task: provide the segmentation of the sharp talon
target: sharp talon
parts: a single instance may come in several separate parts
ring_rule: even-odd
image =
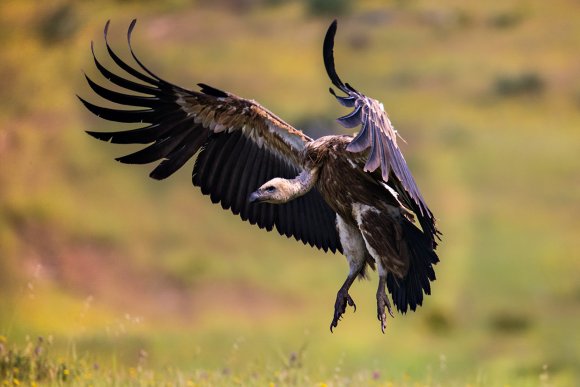
[[[332,321],[330,330],[333,332],[333,328],[337,327],[339,321],[342,321],[343,315],[346,311],[347,306],[352,306],[356,312],[356,305],[346,290],[341,288],[337,294],[337,296],[334,308],[334,317]]]
[[[347,295],[347,299],[348,305],[352,306],[354,308],[354,312],[356,312],[356,305],[352,298],[349,296],[351,295]]]
[[[330,325],[330,329],[331,333],[333,333],[333,329],[337,327],[339,319],[335,316],[332,321]]]
[[[394,314],[391,307],[390,301],[384,290],[384,286],[381,282],[379,285],[379,289],[377,292],[377,315],[378,319],[381,323],[381,330],[384,335],[386,329],[387,323],[387,310],[389,315],[394,318]]]
[[[378,316],[378,319],[381,323],[381,330],[383,334],[385,333],[386,325],[386,315],[384,312],[383,314]]]

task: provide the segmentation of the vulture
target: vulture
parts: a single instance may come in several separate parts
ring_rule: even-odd
[[[440,260],[435,251],[440,235],[433,214],[428,207],[409,169],[397,143],[398,135],[381,103],[342,81],[335,70],[333,50],[337,21],[332,22],[326,34],[323,45],[324,64],[331,82],[339,91],[328,89],[340,104],[353,110],[337,120],[346,128],[360,127],[355,135],[329,135],[314,140],[256,102],[202,83],[197,90],[183,88],[158,77],[139,60],[131,46],[131,36],[137,20],[133,20],[128,29],[128,47],[133,63],[129,63],[114,52],[107,39],[109,21],[105,24],[104,39],[107,53],[116,69],[112,71],[98,60],[91,42],[92,56],[97,69],[110,85],[106,87],[85,76],[91,91],[116,107],[99,106],[78,97],[88,110],[103,119],[116,122],[138,124],[125,130],[104,132],[86,131],[93,138],[117,144],[144,144],[142,149],[117,159],[120,163],[139,164],[158,162],[149,177],[159,180],[169,177],[191,159],[195,158],[191,182],[211,199],[243,220],[269,231],[276,229],[278,233],[325,251],[345,254],[349,267],[348,275],[337,293],[330,329],[336,328],[348,306],[357,307],[348,292],[355,279],[366,277],[368,267],[378,271],[377,315],[383,334],[387,323],[387,314],[394,316],[388,292],[397,310],[403,314],[422,305],[424,295],[431,292],[430,282],[436,279],[433,266]]]

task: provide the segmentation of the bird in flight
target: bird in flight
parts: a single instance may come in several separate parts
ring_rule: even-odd
[[[335,329],[347,306],[357,307],[348,292],[355,279],[366,277],[368,267],[378,271],[377,316],[384,334],[387,322],[387,313],[394,317],[387,291],[401,314],[422,305],[424,294],[430,294],[430,282],[435,280],[434,266],[439,260],[435,251],[440,234],[433,215],[424,200],[397,144],[397,134],[380,102],[365,95],[340,79],[335,69],[333,51],[337,22],[331,24],[324,39],[323,54],[325,68],[332,83],[342,94],[329,90],[340,104],[354,110],[337,121],[347,128],[360,127],[357,136],[335,135],[312,139],[256,102],[201,83],[198,90],[186,89],[163,80],[148,69],[136,56],[131,46],[131,36],[137,20],[132,20],[128,30],[128,44],[134,65],[122,60],[112,49],[107,40],[109,21],[103,30],[106,50],[117,68],[115,72],[102,65],[91,48],[96,68],[116,90],[102,86],[85,76],[90,87],[98,96],[121,106],[114,108],[98,106],[79,97],[88,110],[106,120],[140,125],[136,128],[111,132],[86,132],[96,139],[117,144],[144,144],[144,148],[116,160],[129,164],[145,164],[159,161],[149,176],[160,181],[170,176],[196,155],[191,182],[212,200],[242,219],[269,231],[275,229],[281,234],[326,251],[339,252],[346,256],[349,266],[348,275],[337,293],[330,329]]]

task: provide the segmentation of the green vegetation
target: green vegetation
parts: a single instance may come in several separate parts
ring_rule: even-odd
[[[132,17],[140,19],[134,34],[134,49],[157,74],[183,86],[203,82],[255,99],[293,124],[303,124],[318,135],[342,130],[328,120],[346,112],[330,97],[321,57],[323,35],[333,15],[313,16],[307,1],[246,1],[242,13],[236,2],[93,2],[12,0],[0,3],[0,348],[0,385],[157,385],[382,385],[571,386],[580,384],[580,284],[579,157],[580,153],[579,62],[580,32],[576,6],[569,1],[439,2],[437,7],[426,1],[355,1],[340,18],[336,46],[337,69],[344,79],[382,102],[405,140],[404,152],[424,195],[438,217],[444,235],[433,293],[418,312],[394,318],[382,336],[374,311],[375,277],[352,286],[358,312],[349,311],[333,335],[328,331],[335,294],[348,268],[343,257],[319,252],[243,223],[202,196],[190,184],[191,164],[163,183],[146,178],[151,167],[121,165],[111,159],[127,150],[94,141],[82,131],[118,127],[90,116],[75,98],[76,93],[97,101],[85,86],[81,69],[102,82],[91,62],[89,41],[94,40],[97,55],[106,63],[102,31],[105,21],[111,19],[110,43],[127,57],[125,31]]]

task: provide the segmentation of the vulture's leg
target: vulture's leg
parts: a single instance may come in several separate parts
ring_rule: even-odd
[[[356,306],[352,298],[348,292],[356,277],[360,275],[364,277],[364,271],[366,263],[366,250],[362,236],[358,228],[347,223],[337,214],[337,226],[344,254],[346,256],[350,269],[349,273],[344,283],[338,292],[334,308],[334,315],[330,327],[331,333],[338,324],[338,322],[346,310],[347,305],[352,306],[356,312]]]
[[[387,274],[391,273],[397,278],[404,278],[409,268],[410,263],[408,254],[402,254],[404,244],[401,219],[403,219],[403,210],[386,204],[386,211],[363,204],[354,204],[353,211],[359,227],[367,249],[375,260],[379,276],[379,283],[377,291],[377,313],[383,333],[386,327],[387,312],[394,317],[390,303],[386,293]]]
[[[354,280],[357,277],[358,273],[349,273],[346,280],[343,285],[338,291],[336,300],[334,308],[334,316],[330,326],[331,333],[337,325],[343,314],[346,310],[346,306],[349,305],[353,307],[356,312],[356,305],[351,296],[347,293]]]
[[[393,317],[394,319],[394,316],[390,302],[388,297],[386,293],[386,274],[381,274],[379,277],[379,282],[376,296],[377,298],[377,315],[378,319],[381,323],[381,329],[383,333],[385,332],[387,320],[386,311]]]

